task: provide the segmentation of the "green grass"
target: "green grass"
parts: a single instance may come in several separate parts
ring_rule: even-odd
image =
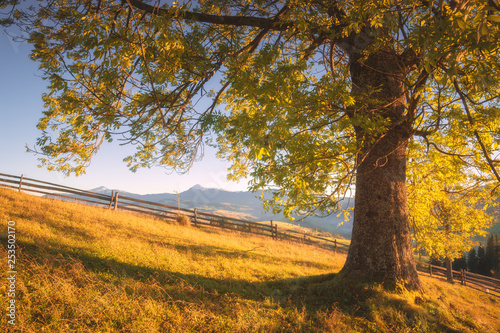
[[[17,261],[16,302],[16,326],[11,328],[2,317],[0,331],[42,332],[496,332],[500,330],[499,299],[459,285],[452,285],[422,277],[426,294],[403,291],[389,293],[376,285],[367,286],[333,278],[345,262],[345,256],[312,246],[273,240],[269,238],[213,229],[184,226],[138,215],[36,197],[0,188],[1,254],[2,269],[0,277],[4,282],[7,276],[7,221],[16,221]],[[7,286],[0,283],[3,305],[7,304]]]

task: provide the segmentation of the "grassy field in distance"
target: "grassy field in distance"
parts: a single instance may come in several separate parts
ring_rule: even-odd
[[[425,294],[405,291],[389,292],[376,285],[362,285],[354,282],[332,280],[345,261],[345,255],[305,244],[273,240],[269,238],[210,228],[185,227],[150,217],[32,196],[0,188],[0,236],[1,280],[7,281],[7,221],[15,221],[16,248],[16,326],[7,325],[5,315],[0,324],[1,331],[24,332],[496,332],[500,331],[500,299],[462,286],[422,277]],[[7,283],[1,283],[0,287],[4,308],[7,303]]]

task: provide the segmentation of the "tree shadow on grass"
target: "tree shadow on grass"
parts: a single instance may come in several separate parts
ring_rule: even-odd
[[[188,274],[150,267],[144,265],[121,262],[113,258],[106,258],[94,255],[83,249],[70,247],[49,242],[31,244],[18,240],[19,253],[24,254],[18,258],[20,267],[36,263],[65,269],[65,265],[70,266],[77,262],[82,264],[85,270],[94,273],[107,284],[111,275],[115,281],[132,279],[147,284],[154,281],[161,284],[168,291],[173,293],[170,297],[178,297],[184,301],[203,301],[205,293],[209,295],[225,295],[229,294],[240,298],[257,302],[270,301],[276,304],[293,304],[302,307],[308,305],[304,303],[304,288],[313,284],[333,279],[334,274],[288,279],[253,282],[242,279],[221,279],[194,274]],[[191,251],[201,251],[205,254],[230,258],[242,255],[236,251],[229,251],[225,249],[206,246],[192,246]],[[253,256],[265,256],[260,254],[248,254],[249,258]],[[185,251],[189,248],[183,245]],[[187,285],[192,288],[183,288]],[[263,258],[255,258],[259,261]]]
[[[94,255],[87,250],[47,242],[42,246],[18,240],[19,252],[19,270],[36,263],[61,269],[72,266],[76,263],[81,264],[87,272],[94,273],[94,278],[101,279],[104,285],[110,283],[121,288],[132,297],[138,296],[138,289],[130,287],[132,281],[149,285],[160,285],[163,295],[158,295],[158,300],[202,305],[206,303],[215,304],[224,304],[228,298],[244,300],[261,304],[265,307],[281,307],[285,311],[304,310],[309,318],[316,318],[318,313],[338,312],[343,320],[352,320],[354,327],[364,330],[371,331],[369,322],[374,318],[374,304],[395,309],[390,311],[385,310],[389,317],[403,312],[401,321],[409,323],[419,317],[425,317],[414,303],[403,299],[393,298],[388,294],[381,293],[368,285],[340,279],[338,273],[287,279],[253,282],[242,279],[215,278],[196,274],[189,274],[150,267],[144,265],[121,262],[113,258],[108,258]],[[444,324],[439,324],[440,331],[447,332],[454,331]],[[222,249],[215,249],[212,254],[219,255]],[[192,251],[205,250],[194,247]],[[228,253],[229,258],[234,254]]]

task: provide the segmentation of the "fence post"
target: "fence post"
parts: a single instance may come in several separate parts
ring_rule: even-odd
[[[21,192],[21,189],[24,175],[22,173],[19,184],[18,192]]]
[[[429,264],[429,269],[430,277],[432,277],[432,266],[433,265]]]
[[[278,226],[277,224],[273,224],[273,223],[272,219],[270,222],[271,224],[271,228],[272,238],[276,240],[278,239]]]
[[[115,193],[114,206],[114,210],[118,209],[117,208],[118,200],[118,192]]]
[[[465,287],[466,283],[466,271],[463,269],[461,269],[461,279],[462,285],[464,285]]]
[[[196,227],[197,225],[197,210],[198,209],[194,208],[194,223]]]
[[[113,189],[110,197],[110,201],[108,209],[112,209],[111,208],[113,204],[114,198],[114,191]]]

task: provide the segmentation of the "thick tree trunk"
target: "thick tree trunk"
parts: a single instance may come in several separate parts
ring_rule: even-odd
[[[381,282],[389,288],[400,284],[412,289],[420,289],[420,284],[416,269],[411,242],[407,200],[406,179],[407,147],[411,131],[411,126],[405,117],[405,104],[403,79],[408,72],[396,52],[390,50],[370,55],[362,60],[351,57],[351,74],[353,85],[353,94],[356,98],[356,108],[349,111],[356,131],[359,150],[357,157],[357,168],[353,233],[346,263],[342,271],[344,277]],[[379,119],[385,119],[387,125],[378,133],[365,123]]]
[[[406,185],[406,152],[408,139],[395,128],[383,137],[373,146],[358,167],[357,171],[353,230],[351,244],[343,273],[355,277],[365,278],[382,282],[390,286],[400,283],[412,289],[418,289],[420,285],[416,269],[411,243],[408,212]]]

